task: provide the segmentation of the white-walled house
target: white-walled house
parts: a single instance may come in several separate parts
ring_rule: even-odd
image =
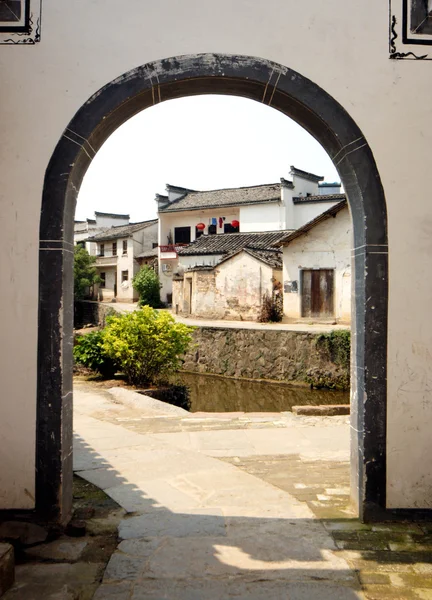
[[[271,296],[277,284],[281,285],[282,273],[282,259],[281,252],[275,248],[269,249],[259,249],[244,247],[222,258],[214,265],[207,265],[195,266],[181,274],[175,274],[173,278],[173,311],[177,314],[189,315],[209,319],[256,320],[261,308],[263,296],[266,292]]]
[[[74,221],[74,243],[75,245],[79,244],[86,248],[90,255],[95,256],[97,252],[97,245],[95,242],[89,241],[89,237],[95,235],[115,226],[120,226],[129,224],[130,216],[128,215],[100,212],[95,212],[95,219],[87,219],[83,221],[77,220]]]
[[[352,227],[351,216],[345,199],[293,232],[289,233],[278,245],[283,248],[283,298],[285,319],[291,321],[302,319],[312,320],[327,319],[341,323],[351,323],[351,267]]]
[[[257,318],[265,291],[271,294],[276,282],[282,282],[282,251],[276,247],[290,232],[285,231],[272,231],[274,232],[237,233],[201,236],[189,245],[178,249],[179,259],[176,270],[173,274],[173,313],[212,319],[241,319],[252,320]]]
[[[345,195],[340,193],[340,183],[322,183],[323,177],[296,168],[291,166],[290,174],[291,180],[281,178],[280,183],[237,188],[203,191],[197,191],[170,185],[166,186],[168,195],[156,195],[159,220],[159,270],[162,287],[162,299],[171,304],[172,276],[179,263],[179,249],[203,236],[237,233],[280,231],[296,229],[327,209],[344,199]]]
[[[96,267],[103,282],[98,286],[97,295],[101,301],[111,301],[115,298],[118,302],[133,302],[138,300],[138,295],[132,287],[132,280],[134,276],[140,269],[139,256],[146,252],[154,250],[158,245],[158,220],[152,220],[120,226],[112,227],[92,237],[88,241],[97,244]]]

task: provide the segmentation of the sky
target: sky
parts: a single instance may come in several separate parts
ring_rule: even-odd
[[[155,193],[164,194],[166,183],[196,190],[204,190],[248,186],[278,182],[282,176],[289,180],[290,165],[323,176],[328,182],[341,181],[325,150],[303,128],[277,110],[255,101],[237,97],[209,95],[170,100],[147,109],[127,121],[110,136],[98,152],[85,176],[79,193],[75,219],[81,220],[93,217],[95,211],[128,214],[133,222],[156,218]]]

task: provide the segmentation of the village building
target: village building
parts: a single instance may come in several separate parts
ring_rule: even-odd
[[[353,245],[351,216],[345,199],[301,227],[285,236],[277,245],[283,248],[283,303],[285,321],[295,321],[301,319],[313,320],[326,319],[339,323],[351,323],[351,250]]]
[[[97,245],[95,265],[102,282],[95,289],[96,298],[103,301],[134,302],[138,300],[138,295],[132,285],[133,276],[140,270],[140,263],[144,260],[142,256],[148,252],[152,253],[153,257],[158,245],[158,220],[150,220],[141,222],[112,227],[86,240]]]
[[[87,249],[88,253],[93,256],[96,256],[97,250],[97,246],[96,242],[89,241],[89,237],[93,236],[115,226],[121,226],[129,224],[130,216],[128,215],[117,214],[101,212],[94,212],[95,219],[77,220],[74,221],[74,245],[80,245]]]
[[[159,270],[162,287],[161,291],[162,299],[170,304],[172,300],[172,277],[179,263],[179,249],[204,236],[238,233],[280,231],[296,229],[346,197],[340,193],[341,183],[323,183],[323,177],[296,168],[291,166],[290,174],[291,180],[281,178],[280,183],[237,188],[201,191],[169,185],[165,186],[169,194],[156,196],[159,220]],[[212,264],[205,260],[204,264]]]
[[[282,251],[274,246],[288,235],[286,231],[256,233],[238,233],[202,236],[187,246],[178,249],[178,262],[177,269],[173,276],[173,311],[177,313],[211,319],[253,320],[257,318],[262,302],[263,295],[267,292],[271,295],[276,287],[281,287],[282,275]]]

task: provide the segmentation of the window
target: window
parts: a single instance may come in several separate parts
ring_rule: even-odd
[[[105,288],[106,286],[106,274],[105,272],[101,272],[100,275],[101,283],[100,281],[100,286],[101,288]]]
[[[117,242],[113,242],[112,247],[112,254],[113,256],[117,256]]]
[[[411,24],[410,28],[412,33],[421,34],[432,34],[432,4],[431,0],[411,0]]]
[[[209,235],[213,235],[217,233],[217,226],[215,225],[209,225],[208,228],[208,233]]]
[[[174,243],[177,244],[189,244],[191,240],[191,228],[189,227],[176,227],[174,230]]]
[[[238,233],[239,231],[239,227],[233,227],[231,223],[225,223],[224,226],[224,233]]]
[[[127,240],[123,240],[122,245],[122,249],[123,255],[127,254]]]
[[[79,247],[84,249],[85,247],[85,243],[84,241],[80,241],[75,244]]]
[[[154,249],[158,247],[158,243],[157,242],[153,242],[152,245],[152,249]]]
[[[204,235],[204,231],[201,229],[195,228],[195,239],[197,239],[203,235]]]
[[[122,283],[128,281],[128,270],[126,270],[121,272],[121,281]]]
[[[21,19],[22,8],[21,4],[21,0],[0,0],[0,22],[19,22]]]
[[[40,41],[40,8],[41,0],[0,0],[0,44],[33,44]]]
[[[102,258],[105,254],[104,249],[105,251],[105,246],[104,244],[100,244],[100,250],[99,254]]]

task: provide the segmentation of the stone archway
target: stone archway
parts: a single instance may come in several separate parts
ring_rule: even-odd
[[[347,194],[353,219],[355,283],[353,331],[352,398],[352,439],[351,462],[353,499],[358,504],[360,517],[366,520],[374,518],[385,510],[386,454],[387,303],[388,297],[386,204],[380,179],[371,149],[358,127],[341,105],[314,83],[286,67],[261,59],[242,56],[205,54],[177,57],[146,64],[123,75],[100,90],[84,104],[70,122],[55,149],[46,172],[43,194],[40,233],[37,434],[36,508],[40,515],[52,521],[66,521],[70,513],[72,496],[72,362],[73,292],[73,222],[77,195],[84,175],[96,152],[111,133],[129,118],[148,107],[166,100],[200,94],[221,94],[242,96],[270,105],[293,119],[315,137],[328,153],[338,170]]]

